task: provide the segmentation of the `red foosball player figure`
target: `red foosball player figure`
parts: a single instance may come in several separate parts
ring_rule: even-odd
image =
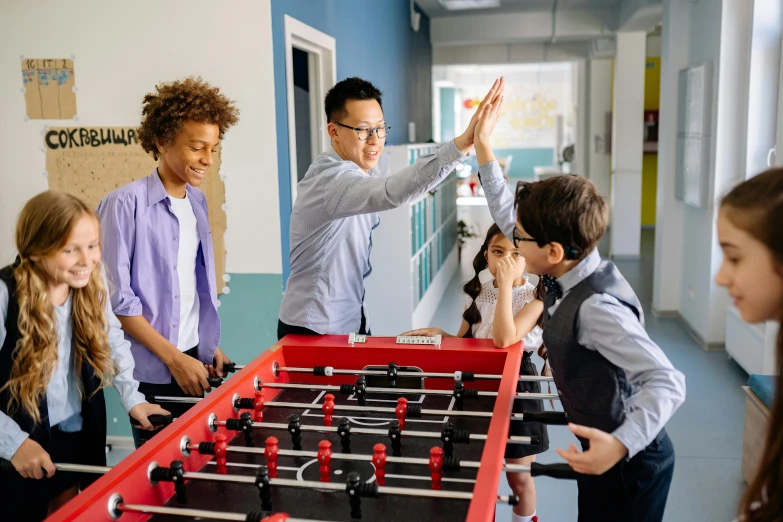
[[[386,445],[378,443],[374,445],[373,450],[374,450],[372,462],[375,468],[376,483],[380,486],[385,486],[385,470],[387,458],[386,451]]]
[[[331,447],[331,442],[327,440],[323,440],[319,442],[318,460],[320,465],[320,482],[330,482],[330,465],[332,456]]]
[[[335,407],[335,398],[333,394],[326,394],[324,397],[324,402],[322,408],[324,415],[324,426],[331,426],[333,419],[333,414]]]
[[[270,478],[278,478],[278,464],[277,462],[279,450],[278,444],[279,442],[276,437],[270,436],[265,441],[266,448],[264,454],[266,458],[268,471]]]
[[[430,451],[430,457],[429,466],[431,471],[432,485],[432,490],[441,490],[443,461],[443,449],[439,447],[433,447]]]

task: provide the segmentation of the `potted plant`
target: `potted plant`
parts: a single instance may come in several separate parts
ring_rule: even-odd
[[[476,235],[468,225],[463,220],[459,220],[457,224],[458,240],[458,262],[461,263],[461,251],[464,244],[467,239],[478,237]]]

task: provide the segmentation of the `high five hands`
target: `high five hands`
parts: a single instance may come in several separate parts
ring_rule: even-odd
[[[494,129],[502,107],[504,87],[504,78],[502,77],[496,80],[485,97],[480,104],[476,112],[471,119],[464,133],[454,139],[456,147],[464,154],[468,154],[471,148],[475,143],[478,147],[479,141],[487,148],[489,139]]]

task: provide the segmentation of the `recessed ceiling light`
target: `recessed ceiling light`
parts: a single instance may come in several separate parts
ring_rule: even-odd
[[[440,5],[447,10],[452,11],[463,10],[478,9],[495,8],[500,7],[500,0],[438,0]]]

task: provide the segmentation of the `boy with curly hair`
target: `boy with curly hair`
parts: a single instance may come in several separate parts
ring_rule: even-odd
[[[199,78],[160,84],[144,97],[141,124],[138,134],[142,147],[160,163],[150,175],[119,188],[104,197],[98,208],[102,226],[104,263],[113,290],[111,300],[113,309],[123,327],[135,360],[134,376],[140,383],[139,391],[146,395],[199,396],[210,389],[207,379],[209,375],[223,376],[222,365],[230,361],[218,346],[220,338],[220,320],[218,315],[213,246],[205,196],[197,188],[203,181],[225,131],[238,122],[238,108],[218,90]],[[136,448],[144,443],[150,435],[133,427]],[[176,417],[190,406],[178,404],[169,409]]]

